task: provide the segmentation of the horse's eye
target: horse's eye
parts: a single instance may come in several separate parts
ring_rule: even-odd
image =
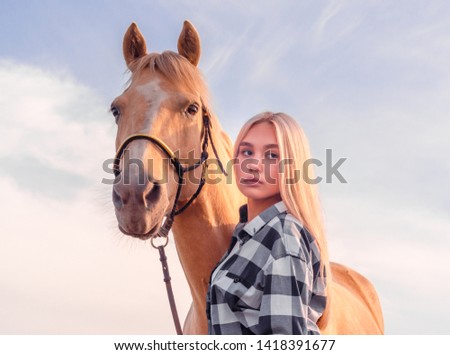
[[[197,104],[192,104],[187,108],[187,112],[191,115],[195,115],[198,112],[199,108]]]
[[[113,115],[115,119],[116,124],[118,123],[120,116],[120,111],[117,107],[113,106],[111,106],[111,112]]]

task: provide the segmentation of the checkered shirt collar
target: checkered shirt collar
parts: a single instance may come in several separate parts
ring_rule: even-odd
[[[240,224],[244,224],[242,230],[246,232],[250,237],[252,237],[271,220],[278,215],[283,212],[287,211],[287,207],[283,201],[279,201],[266,209],[247,223],[248,219],[248,212],[247,205],[241,206],[239,211],[240,215]]]

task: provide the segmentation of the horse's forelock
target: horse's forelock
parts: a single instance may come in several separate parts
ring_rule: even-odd
[[[147,70],[157,72],[163,75],[170,82],[176,86],[193,94],[199,94],[202,98],[205,104],[208,106],[209,97],[205,82],[199,70],[194,66],[184,57],[172,51],[165,51],[160,54],[158,53],[150,53],[139,59],[132,65],[132,75],[130,79],[133,80]]]
[[[199,95],[210,114],[210,117],[215,128],[213,134],[215,137],[216,142],[222,141],[228,149],[232,149],[232,144],[224,141],[220,135],[221,129],[220,123],[212,110],[209,99],[209,93],[201,72],[184,57],[172,51],[165,51],[161,53],[150,53],[132,63],[131,69],[132,74],[130,81],[141,75],[144,71],[148,70],[162,74],[167,80],[184,91],[194,95]]]

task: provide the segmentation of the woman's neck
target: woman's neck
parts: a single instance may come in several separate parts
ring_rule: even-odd
[[[278,202],[282,200],[281,195],[277,194],[264,199],[252,199],[250,197],[247,201],[247,205],[248,221],[250,221],[266,209]]]

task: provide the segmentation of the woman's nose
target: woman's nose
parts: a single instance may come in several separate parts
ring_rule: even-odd
[[[250,170],[255,171],[261,172],[263,167],[262,160],[257,158],[250,158],[249,160],[248,167]]]

